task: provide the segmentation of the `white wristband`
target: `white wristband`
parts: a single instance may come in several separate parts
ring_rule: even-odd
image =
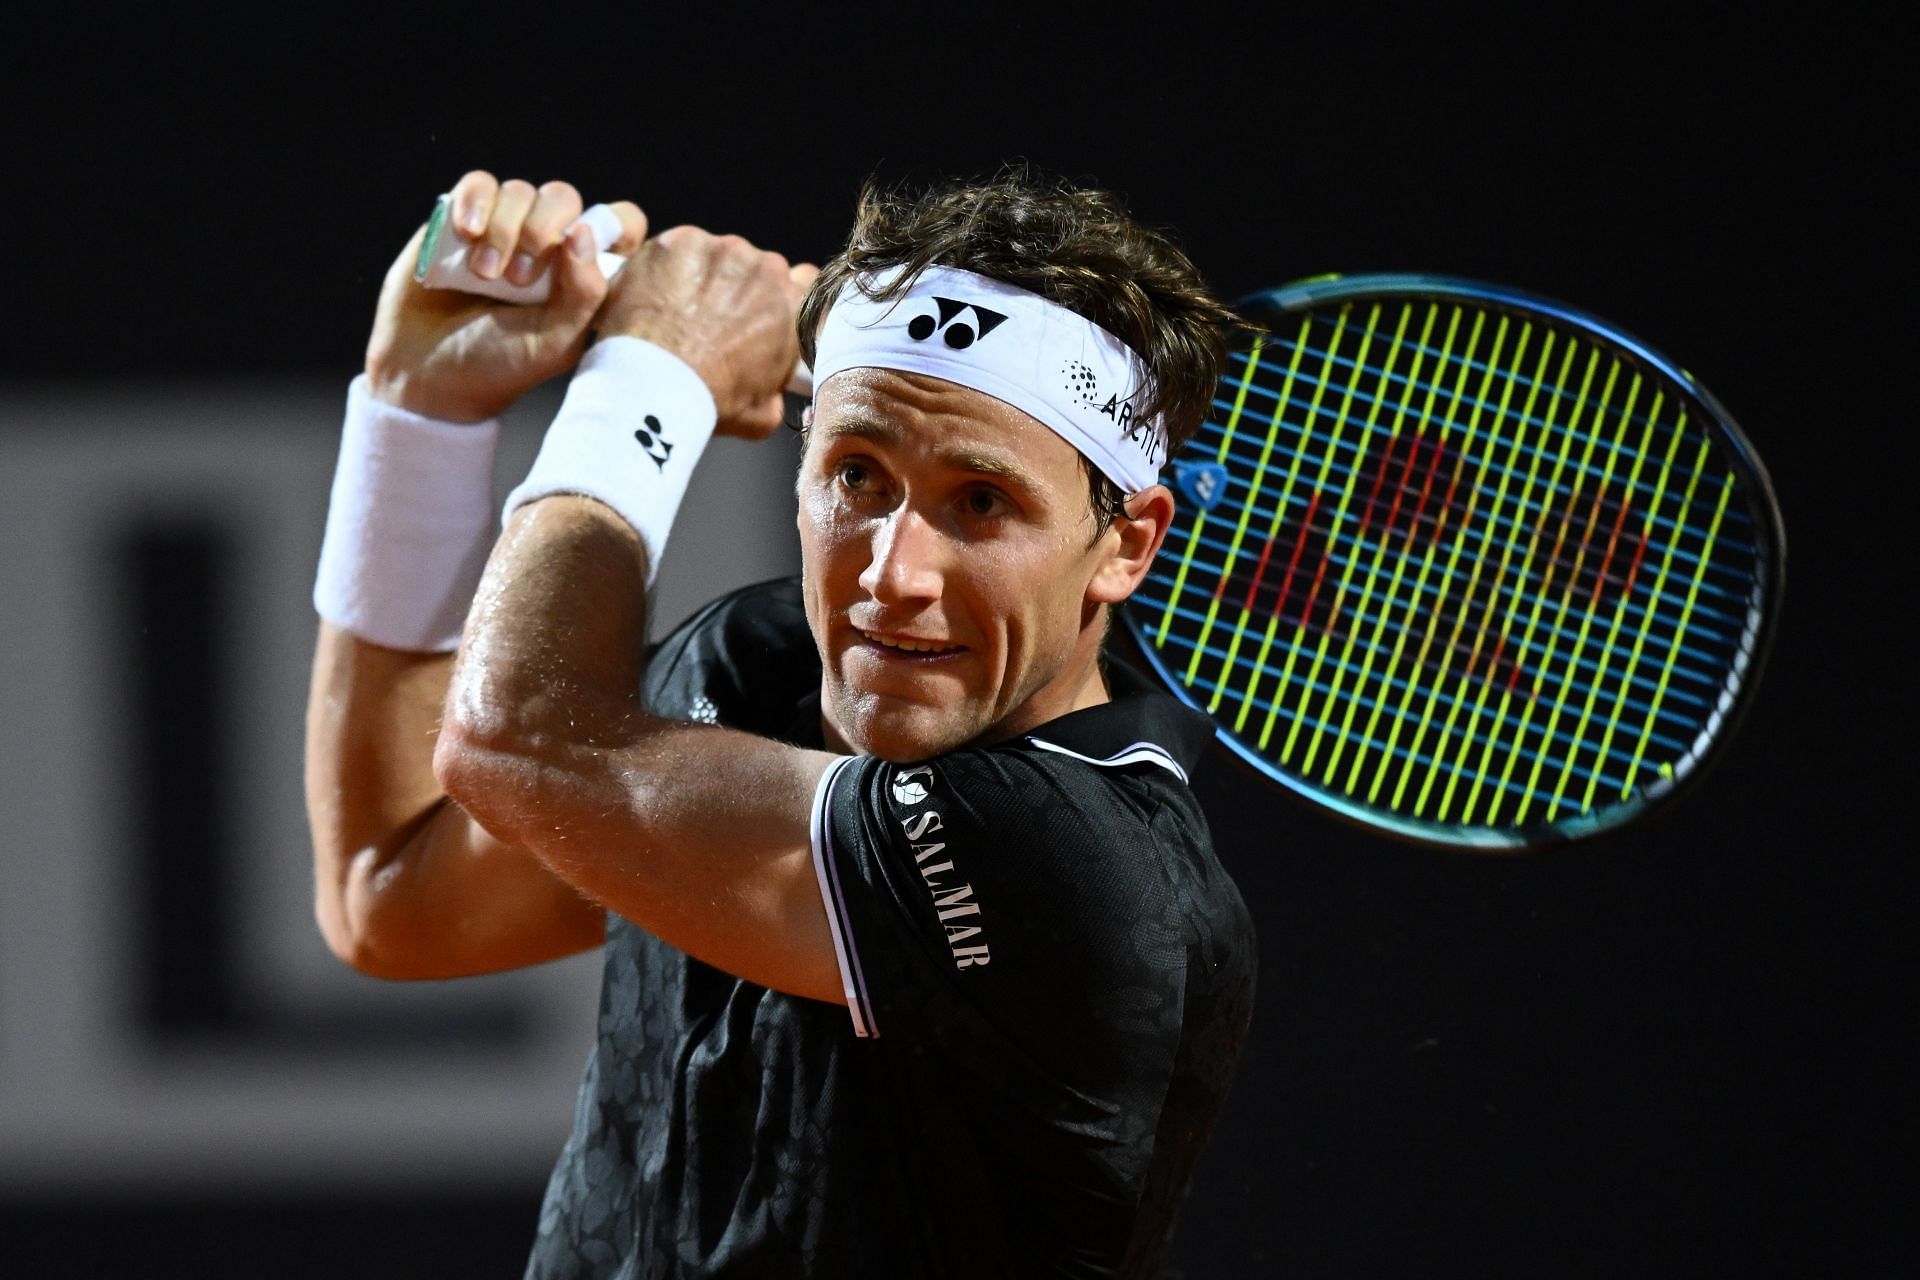
[[[520,506],[553,493],[590,496],[614,510],[636,531],[647,551],[647,586],[652,586],[674,518],[696,464],[714,430],[718,412],[709,390],[690,366],[668,350],[636,337],[616,336],[602,340],[588,350],[570,384],[560,412],[550,426],[529,475],[507,498],[503,519]]]
[[[352,383],[314,592],[314,607],[323,618],[363,639],[394,649],[431,652],[455,649],[492,540],[492,466],[500,427],[496,420],[470,425],[438,421],[377,400],[364,373]]]

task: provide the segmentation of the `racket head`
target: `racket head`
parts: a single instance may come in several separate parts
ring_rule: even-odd
[[[1177,510],[1158,561],[1121,615],[1151,669],[1184,701],[1214,718],[1221,741],[1266,776],[1344,817],[1397,836],[1455,849],[1520,852],[1587,836],[1637,820],[1698,774],[1731,733],[1763,666],[1782,592],[1786,538],[1771,484],[1756,451],[1720,403],[1683,368],[1614,326],[1578,309],[1505,287],[1422,274],[1320,277],[1247,298],[1241,310],[1268,329],[1231,355],[1208,423],[1163,472]]]

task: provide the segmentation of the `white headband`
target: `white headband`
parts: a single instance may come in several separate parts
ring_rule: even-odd
[[[1127,494],[1155,484],[1166,455],[1166,434],[1160,423],[1137,417],[1138,402],[1145,383],[1145,366],[1121,341],[1081,316],[1034,293],[974,272],[930,265],[903,296],[883,302],[870,298],[851,281],[841,289],[818,336],[814,368],[815,388],[846,368],[873,367],[926,374],[980,391],[1021,409],[1064,438]],[[898,273],[877,277],[882,287]]]

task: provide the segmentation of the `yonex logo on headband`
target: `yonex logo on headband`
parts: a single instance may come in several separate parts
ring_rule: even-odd
[[[820,388],[841,371],[862,366],[923,374],[975,389],[1024,411],[1064,439],[1125,492],[1134,493],[1155,483],[1168,450],[1164,425],[1135,411],[1148,383],[1146,365],[1112,334],[1071,310],[1009,283],[955,268],[930,265],[899,297],[882,301],[871,297],[898,277],[893,272],[843,286],[823,322],[816,341],[815,386]],[[1014,336],[989,343],[984,339],[1003,328]]]
[[[908,335],[916,341],[924,341],[938,332],[943,333],[946,345],[955,349],[964,349],[986,336],[1007,319],[1006,315],[974,304],[937,296],[932,299],[938,310],[938,319],[929,313],[917,316],[908,324]],[[964,322],[950,323],[959,312],[971,308],[976,318],[977,330]]]

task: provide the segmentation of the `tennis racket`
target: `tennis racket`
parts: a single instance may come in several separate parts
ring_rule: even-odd
[[[1635,820],[1687,782],[1726,739],[1758,676],[1781,599],[1785,533],[1767,475],[1749,442],[1712,396],[1683,369],[1607,323],[1560,304],[1488,284],[1414,274],[1319,278],[1256,296],[1242,310],[1268,329],[1231,357],[1208,423],[1168,466],[1178,512],[1155,567],[1122,613],[1148,664],[1182,700],[1213,717],[1220,740],[1267,777],[1348,818],[1389,833],[1459,849],[1520,851],[1590,835]]]

